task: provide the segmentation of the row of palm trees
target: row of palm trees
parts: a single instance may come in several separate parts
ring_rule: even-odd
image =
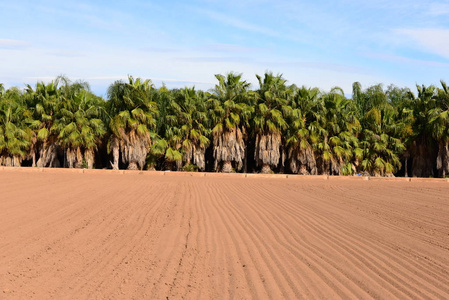
[[[128,77],[128,81],[117,81],[110,85],[106,100],[93,94],[85,82],[70,82],[66,77],[58,77],[50,83],[38,82],[35,87],[28,85],[22,90],[16,87],[5,89],[0,83],[0,165],[13,166],[88,168],[190,170],[232,172],[277,172],[316,175],[320,174],[341,175],[367,174],[377,176],[445,176],[449,174],[449,88],[443,81],[440,86],[418,86],[416,94],[407,88],[372,86],[364,90],[358,82],[354,83],[351,98],[346,97],[342,89],[337,87],[328,92],[302,86],[289,85],[284,77],[267,72],[262,76],[257,76],[259,87],[255,90],[238,74],[216,75],[217,83],[213,89],[207,92],[188,87],[170,90],[163,86],[157,89],[150,80]]]

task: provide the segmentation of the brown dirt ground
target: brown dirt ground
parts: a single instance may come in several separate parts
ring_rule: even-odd
[[[445,180],[385,180],[354,178],[284,176],[266,177],[237,175],[223,176],[215,174],[187,174],[156,172],[121,172],[68,170],[4,169],[0,171],[0,299],[220,299],[225,298],[252,299],[351,299],[449,299],[449,183]]]

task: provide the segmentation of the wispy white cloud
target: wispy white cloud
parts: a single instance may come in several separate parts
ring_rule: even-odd
[[[206,81],[197,81],[189,79],[175,78],[165,78],[151,77],[149,78],[153,81],[170,82],[185,82],[194,83],[207,84],[211,84],[214,82]],[[94,77],[90,77],[84,78],[86,80],[106,80],[110,81],[121,80],[127,80],[128,76],[92,76]],[[82,77],[78,79],[83,79]],[[148,78],[143,77],[146,79]],[[135,77],[137,76],[132,76]]]
[[[199,63],[219,63],[236,62],[240,62],[241,63],[246,62],[246,63],[254,61],[252,58],[246,57],[235,57],[231,56],[227,57],[223,56],[198,56],[196,57],[180,57],[175,59],[178,61],[190,62]]]
[[[418,28],[416,29],[398,29],[394,30],[397,34],[402,35],[407,37],[416,43],[419,47],[428,51],[434,54],[437,54],[448,59],[449,59],[449,29],[431,28]]]
[[[235,44],[215,43],[211,44],[208,44],[201,47],[198,47],[197,49],[205,51],[219,52],[232,53],[252,53],[266,51],[266,49],[264,48],[252,47],[239,45]]]
[[[212,20],[217,21],[236,28],[243,30],[261,34],[266,36],[275,37],[281,37],[281,32],[273,30],[269,28],[253,24],[242,20],[237,18],[231,17],[229,15],[210,10],[199,8],[196,12],[205,16]]]
[[[398,63],[412,65],[418,65],[432,67],[449,67],[449,62],[447,63],[437,61],[429,60],[423,60],[411,58],[403,56],[387,54],[383,53],[367,52],[363,53],[360,53],[363,55],[370,58],[374,58],[395,63]]]
[[[176,83],[180,82],[194,84],[215,84],[215,82],[209,81],[201,81],[188,79],[184,79],[166,78],[154,78],[154,77],[150,79],[154,81],[168,82],[171,82]]]
[[[60,49],[58,50],[51,50],[46,53],[47,54],[51,56],[57,57],[72,58],[80,57],[85,56],[85,55],[77,51],[73,51],[69,50]]]
[[[176,52],[180,52],[180,49],[165,47],[142,47],[140,50],[144,52],[164,53]]]
[[[40,82],[41,81],[45,82],[49,82],[55,79],[58,76],[53,76],[43,75],[41,76],[28,76],[23,78],[23,79],[28,80],[36,81]]]
[[[112,76],[108,75],[110,76],[95,76],[84,78],[87,80],[106,80],[110,81],[121,80],[125,80],[129,77],[125,76]]]
[[[208,81],[194,80],[183,78],[166,78],[139,76],[132,76],[135,78],[139,77],[145,79],[149,79],[154,82],[160,82],[179,83],[200,84],[204,84],[211,85],[216,83],[212,81]],[[128,76],[93,76],[89,77],[70,77],[70,80],[74,81],[81,80],[85,80],[94,82],[101,81],[106,81],[109,83],[111,83],[118,80],[127,81]],[[31,76],[23,78],[27,80],[40,81],[48,82],[54,80],[55,80],[56,76]]]
[[[290,65],[300,67],[298,68],[303,68],[321,70],[325,70],[337,72],[348,73],[366,73],[367,71],[368,70],[363,70],[362,68],[349,65],[333,63],[323,62],[292,62],[294,63],[289,63]]]
[[[15,50],[20,50],[31,46],[31,43],[25,41],[9,39],[0,39],[0,49]]]
[[[78,22],[84,26],[88,26],[97,29],[111,31],[113,30],[118,31],[122,31],[127,28],[126,24],[132,22],[132,17],[120,10],[112,10],[107,7],[103,7],[90,3],[84,3],[72,1],[64,2],[58,5],[36,5],[35,9],[44,16],[49,16],[66,21],[71,20]]]
[[[449,15],[449,3],[445,2],[446,3],[436,2],[435,3],[431,3],[429,7],[428,14],[435,16],[440,16]]]

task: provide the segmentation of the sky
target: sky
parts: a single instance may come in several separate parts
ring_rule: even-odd
[[[206,91],[216,84],[215,74],[225,74],[231,71],[243,74],[243,78],[252,84],[253,90],[258,88],[256,74],[262,75],[267,71],[282,75],[291,84],[319,87],[325,92],[336,86],[342,87],[346,94],[351,94],[353,82],[358,81],[365,87],[381,83],[386,87],[391,84],[415,90],[416,84],[439,85],[440,80],[449,81],[449,0],[397,0],[393,1],[375,0],[308,1],[296,0],[249,0],[135,1],[46,1],[0,0],[0,80],[6,87],[32,85],[39,81],[47,82],[59,75],[68,76],[72,81],[83,80],[89,82],[93,91],[98,95],[106,97],[108,86],[117,80],[126,80],[128,75],[149,79],[159,88],[164,83],[168,88],[194,87]]]

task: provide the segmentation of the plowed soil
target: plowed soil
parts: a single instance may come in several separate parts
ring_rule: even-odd
[[[251,299],[407,299],[449,299],[449,182],[442,180],[413,181],[365,180],[358,178],[339,178],[307,177],[271,178],[232,176],[139,172],[121,174],[109,172],[27,171],[21,170],[0,170],[0,299]]]

